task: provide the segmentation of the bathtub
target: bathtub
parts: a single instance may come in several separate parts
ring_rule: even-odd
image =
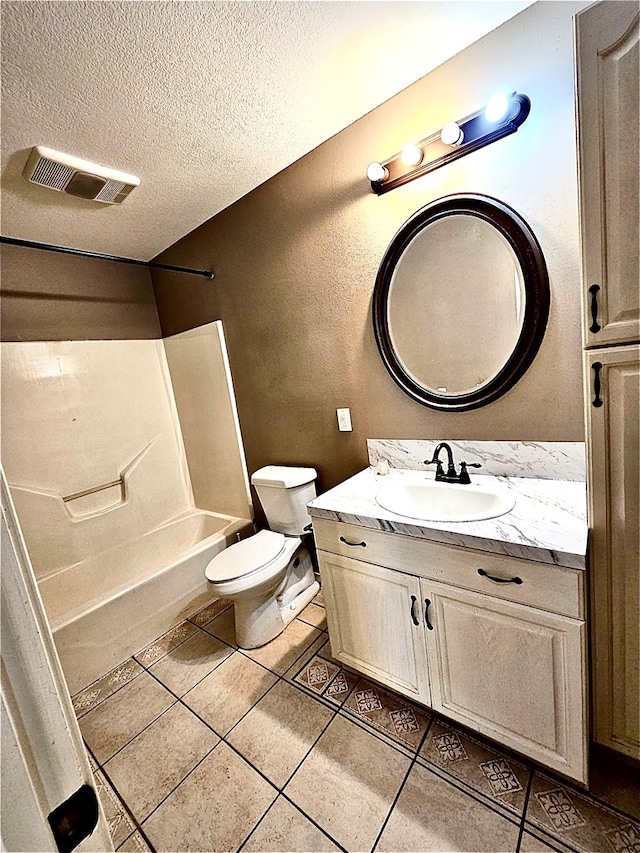
[[[70,692],[73,695],[195,612],[212,598],[204,574],[206,564],[220,551],[254,531],[250,520],[194,509],[159,526],[135,540],[102,552],[40,580],[39,587]]]

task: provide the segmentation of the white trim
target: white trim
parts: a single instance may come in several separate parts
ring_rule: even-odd
[[[8,745],[9,761],[2,764],[2,846],[10,850],[55,850],[56,846],[46,818],[51,811],[84,784],[93,785],[93,777],[36,582],[3,471],[0,467],[2,514],[2,567],[1,590],[2,620],[2,685],[3,745]],[[102,809],[93,834],[78,846],[77,851],[114,851]]]

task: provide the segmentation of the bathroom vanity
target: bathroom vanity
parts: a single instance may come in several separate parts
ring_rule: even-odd
[[[586,783],[588,743],[585,566],[587,537],[585,483],[476,475],[473,484],[494,483],[516,500],[513,509],[500,517],[477,521],[434,522],[401,516],[382,508],[374,498],[391,481],[433,481],[434,473],[394,470],[382,477],[370,467],[311,502],[308,508],[313,520],[333,655],[344,665],[579,782]]]

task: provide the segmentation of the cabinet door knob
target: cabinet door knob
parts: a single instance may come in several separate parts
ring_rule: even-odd
[[[339,537],[339,538],[341,542],[351,547],[366,547],[366,542],[363,541],[359,542],[351,542],[346,539],[342,536]]]
[[[501,578],[493,576],[487,573],[483,568],[479,568],[477,571],[478,574],[484,577],[493,582],[498,583],[504,584],[509,583],[522,584],[523,582],[521,578],[517,576],[510,578]]]
[[[419,625],[419,621],[416,614],[416,608],[417,600],[415,595],[411,595],[411,617],[414,625]]]
[[[425,606],[424,617],[426,626],[429,630],[433,630],[433,626],[429,619],[429,608],[431,604],[431,600],[425,597]]]

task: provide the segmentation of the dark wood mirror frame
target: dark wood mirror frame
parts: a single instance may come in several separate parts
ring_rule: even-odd
[[[435,409],[449,411],[466,411],[486,405],[499,398],[517,383],[530,366],[538,351],[545,333],[549,313],[550,295],[548,273],[541,249],[533,233],[527,224],[512,208],[493,198],[477,194],[457,194],[444,197],[419,210],[398,231],[385,253],[376,278],[373,296],[373,325],[376,342],[383,362],[394,380],[408,395],[421,404]],[[521,331],[514,349],[500,371],[483,385],[469,393],[454,395],[440,395],[416,382],[404,369],[394,349],[389,329],[387,306],[390,288],[396,266],[411,241],[427,226],[442,218],[456,214],[476,216],[494,226],[511,245],[522,271],[525,295],[524,316]]]

